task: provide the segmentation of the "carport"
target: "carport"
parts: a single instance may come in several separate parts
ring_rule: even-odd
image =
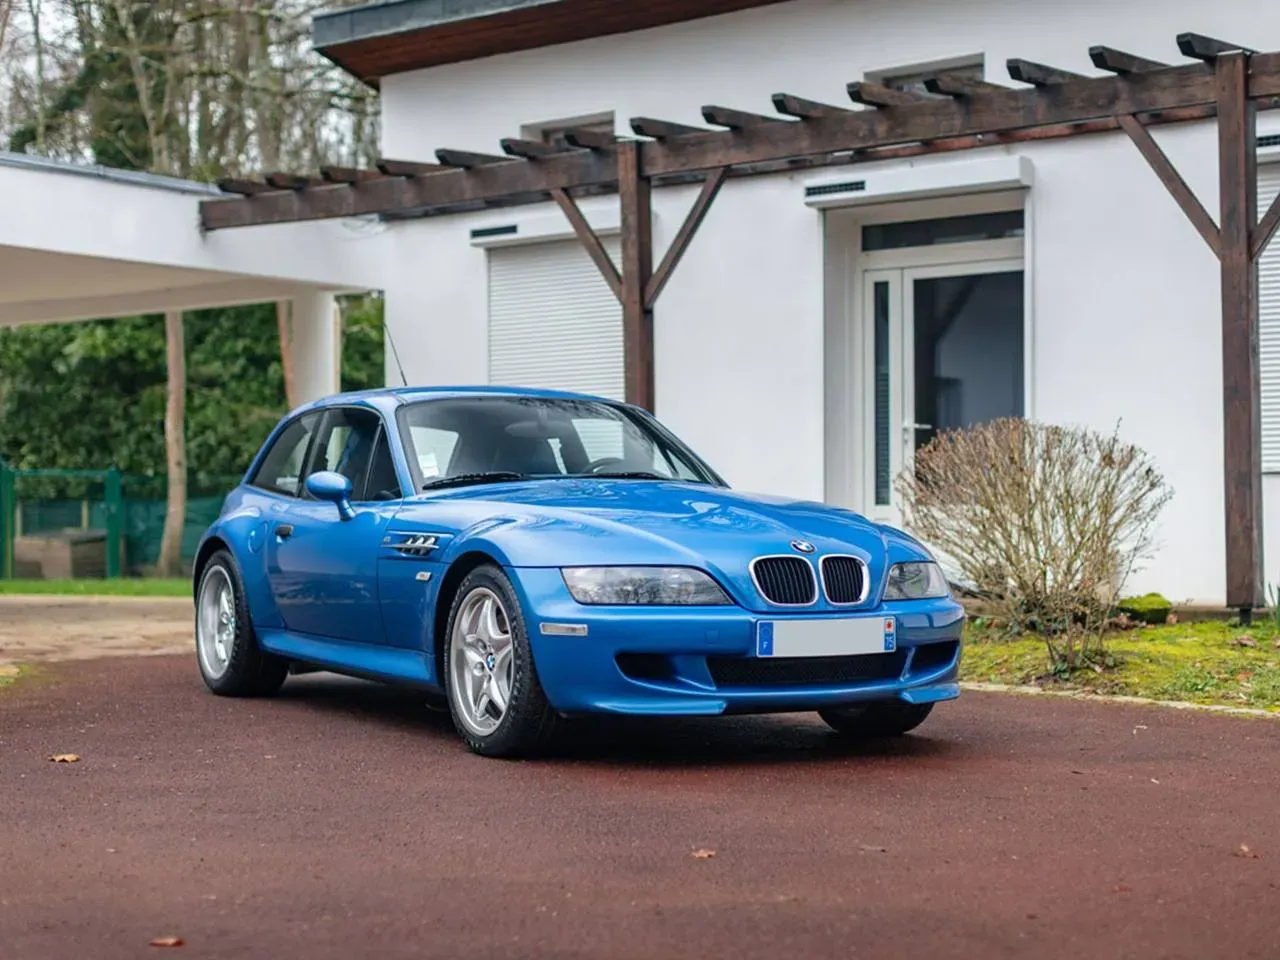
[[[80,165],[0,152],[0,196],[5,201],[0,222],[0,326],[85,320],[283,300],[292,301],[295,374],[299,398],[306,401],[338,390],[340,343],[334,296],[341,293],[379,289],[381,236],[375,224],[282,225],[259,231],[207,236],[200,227],[199,203],[221,195],[217,187],[166,177]]]

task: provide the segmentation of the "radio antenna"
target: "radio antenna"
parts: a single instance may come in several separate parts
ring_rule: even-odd
[[[391,347],[398,371],[402,381],[402,385],[406,387],[408,386],[402,365],[394,341],[389,324],[386,323],[384,317],[384,328],[388,342]]]

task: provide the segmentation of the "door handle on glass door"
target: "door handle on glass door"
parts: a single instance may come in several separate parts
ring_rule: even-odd
[[[916,431],[929,430],[933,429],[933,425],[910,422],[906,422],[903,427],[903,432],[904,442],[912,443]]]

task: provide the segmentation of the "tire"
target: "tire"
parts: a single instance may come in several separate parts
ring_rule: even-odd
[[[195,620],[197,663],[206,686],[214,693],[222,696],[245,697],[271,696],[280,689],[288,673],[289,661],[262,651],[253,627],[243,582],[234,559],[227,551],[219,551],[212,556],[202,572],[196,596]],[[230,610],[230,624],[224,617]]]
[[[473,752],[487,757],[512,758],[537,754],[551,742],[559,725],[559,716],[549,703],[538,678],[521,608],[508,577],[495,565],[484,565],[470,572],[460,585],[450,610],[444,641],[444,667],[442,676],[455,729]]]
[[[830,726],[843,735],[867,738],[881,738],[901,736],[921,725],[933,710],[933,703],[911,704],[901,701],[884,701],[819,710],[819,716]]]

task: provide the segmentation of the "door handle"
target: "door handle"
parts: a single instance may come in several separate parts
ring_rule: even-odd
[[[294,532],[293,524],[278,524],[275,529],[276,536],[281,540],[288,539]]]

